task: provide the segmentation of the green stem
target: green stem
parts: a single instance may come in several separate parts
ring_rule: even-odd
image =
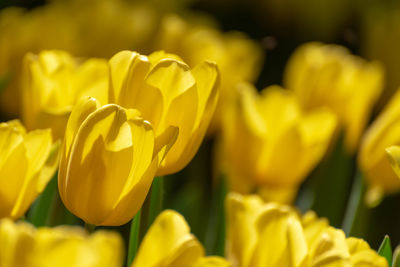
[[[57,182],[57,173],[51,180],[48,184],[45,189],[40,196],[39,196],[29,212],[27,217],[29,222],[30,222],[37,227],[47,226],[51,217],[51,211],[53,204],[53,202],[58,193]]]
[[[128,255],[127,262],[127,266],[130,266],[134,259],[137,253],[139,245],[139,240],[140,236],[139,231],[140,233],[141,214],[141,211],[140,209],[134,218],[131,222],[130,234],[129,241]]]
[[[363,175],[359,170],[356,175],[354,180],[350,197],[343,222],[343,229],[348,236],[362,237],[365,232],[368,222],[369,213],[369,209],[364,202],[366,190],[366,185],[364,181]]]
[[[162,211],[163,205],[163,199],[164,181],[164,177],[156,177],[153,182],[151,189],[150,196],[150,203],[148,215],[146,222],[147,226],[147,229],[151,226],[155,219],[160,213]]]
[[[212,195],[212,199],[209,218],[207,228],[205,239],[205,244],[208,255],[213,255],[224,256],[225,252],[225,214],[224,204],[227,193],[227,187],[225,178],[222,174],[219,180],[217,186]]]
[[[96,226],[92,224],[86,223],[85,221],[84,227],[88,233],[93,233],[95,230]]]
[[[316,170],[311,177],[314,183],[314,197],[311,209],[313,209],[319,216],[328,218],[332,226],[336,227],[340,227],[342,222],[351,188],[353,159],[346,151],[344,145],[343,134],[339,139],[334,150],[332,152],[320,165]]]

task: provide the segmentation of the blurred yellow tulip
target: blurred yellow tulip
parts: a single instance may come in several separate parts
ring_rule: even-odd
[[[126,109],[114,104],[101,106],[96,99],[85,97],[74,108],[68,121],[61,157],[58,183],[60,195],[66,207],[73,213],[88,223],[96,225],[121,225],[132,219],[141,206],[146,196],[155,174],[164,157],[177,138],[178,128],[170,126],[161,137],[156,138],[151,124],[140,117],[139,111],[131,109]]]
[[[36,55],[30,53],[25,56],[25,65],[22,90],[22,114],[23,120],[28,129],[47,128],[51,128],[54,139],[63,138],[68,118],[73,107],[77,101],[83,96],[91,96],[96,98],[102,103],[107,103],[108,74],[109,72],[107,60],[93,58],[81,63],[78,59],[74,58],[66,52],[62,51],[43,51]]]
[[[186,166],[196,153],[202,141],[211,119],[218,99],[218,88],[219,74],[216,64],[206,61],[191,69],[175,55],[165,53],[161,51],[154,53],[147,57],[131,51],[123,51],[118,53],[110,59],[110,67],[111,71],[110,82],[109,101],[125,108],[132,108],[140,110],[142,116],[152,124],[156,138],[162,138],[166,130],[172,125],[179,128],[179,135],[175,143],[161,165],[157,175],[164,175],[177,172]]]
[[[162,49],[170,53],[174,53],[180,56],[190,66],[194,66],[201,63],[205,60],[211,60],[217,62],[221,75],[221,87],[219,100],[213,120],[210,127],[213,132],[221,127],[221,119],[224,108],[233,96],[232,88],[239,82],[255,82],[261,70],[262,64],[264,60],[264,52],[259,44],[249,38],[244,34],[239,32],[233,32],[223,33],[215,27],[208,26],[204,21],[192,22],[186,21],[176,15],[171,14],[164,17],[161,23],[160,30],[157,37],[156,46],[158,49]]]
[[[400,180],[396,175],[392,169],[386,154],[385,149],[391,146],[400,145],[400,91],[398,91],[382,112],[372,124],[364,135],[362,141],[358,158],[358,163],[369,185],[369,189],[366,196],[367,203],[373,206],[379,203],[384,193],[392,193],[400,191]]]
[[[42,228],[36,229],[30,224],[23,222],[15,223],[7,219],[0,220],[0,267],[73,267],[77,266],[82,267],[121,267],[123,264],[123,242],[121,237],[116,233],[104,231],[96,231],[93,235],[89,235],[80,227],[61,226],[54,228]]]
[[[356,151],[361,136],[368,122],[373,106],[378,99],[383,89],[383,79],[384,74],[381,65],[376,62],[368,62],[356,56],[351,55],[349,51],[345,48],[337,45],[328,45],[320,43],[308,43],[299,47],[290,58],[284,74],[284,83],[287,88],[295,92],[304,108],[308,109],[312,109],[316,107],[328,107],[337,115],[339,124],[343,128],[345,135],[345,146],[347,151],[352,154]]]
[[[272,203],[265,203],[256,195],[243,196],[236,193],[229,193],[226,201],[227,213],[227,256],[233,267],[259,267],[267,266],[272,267],[290,266],[294,267],[363,266],[387,267],[388,265],[385,259],[372,250],[365,241],[355,238],[346,238],[343,231],[330,227],[325,219],[319,219],[310,211],[301,218],[297,211],[288,206]]]
[[[42,50],[55,49],[65,50],[80,57],[110,57],[115,53],[124,49],[136,49],[147,52],[151,51],[150,43],[159,23],[160,9],[147,1],[103,0],[94,0],[86,1],[73,0],[69,1],[50,1],[46,4],[27,10],[13,7],[0,9],[0,81],[7,79],[6,87],[0,91],[0,110],[12,118],[21,114],[21,87],[20,82],[21,78],[22,60],[25,54],[29,52],[38,53]]]
[[[335,116],[327,110],[321,109],[305,113],[300,107],[294,94],[277,86],[272,86],[265,89],[259,95],[254,87],[248,84],[240,84],[238,88],[237,98],[226,112],[224,120],[223,134],[219,154],[219,163],[228,176],[230,186],[233,191],[248,193],[256,188],[268,199],[283,202],[291,202],[297,190],[298,186],[321,159],[326,151],[336,126]]]
[[[137,256],[130,267],[174,267],[178,266],[191,267],[227,267],[231,265],[224,259],[219,257],[205,257],[205,253],[204,249],[194,235],[190,233],[190,229],[184,218],[177,212],[170,210],[165,210],[157,217],[145,236],[141,244]]]
[[[53,144],[50,129],[27,132],[23,126],[18,120],[15,120],[0,124],[0,218],[8,217],[16,219],[24,215],[27,210],[35,199],[43,190],[54,174],[58,165],[58,157],[59,143]]]

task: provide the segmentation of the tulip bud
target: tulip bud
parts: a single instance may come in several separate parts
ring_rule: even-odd
[[[151,124],[140,117],[139,111],[131,109],[126,109],[114,104],[101,106],[95,98],[83,98],[74,108],[68,121],[61,157],[59,175],[59,189],[60,195],[66,207],[74,214],[88,223],[96,225],[121,225],[132,219],[143,203],[158,168],[169,149],[174,143],[178,134],[178,128],[170,126],[160,137],[156,139]]]
[[[0,204],[0,218],[8,217],[16,219],[24,215],[27,210],[35,199],[43,190],[54,174],[58,165],[58,153],[59,143],[53,144],[50,129],[27,132],[23,126],[18,120],[15,120],[0,124]]]
[[[172,267],[176,266],[195,267],[228,267],[229,265],[223,258],[215,257],[205,257],[205,253],[204,249],[195,236],[190,233],[190,229],[185,220],[179,213],[171,210],[165,210],[156,219],[146,234],[141,244],[137,256],[130,267],[151,267],[155,266]]]
[[[218,81],[219,77],[217,66],[210,62],[204,62],[191,69],[176,56],[162,52],[156,52],[147,57],[134,52],[122,51],[113,56],[110,61],[111,76],[110,81],[109,101],[125,108],[132,108],[140,110],[143,117],[153,125],[155,136],[160,137],[171,124],[179,129],[179,135],[175,143],[162,163],[157,175],[164,175],[174,173],[185,167],[196,153],[202,141],[214,111],[218,97]]]
[[[107,99],[108,73],[108,65],[106,60],[100,59],[90,59],[82,63],[66,52],[62,51],[43,51],[37,55],[29,53],[25,56],[22,92],[23,103],[22,108],[23,120],[28,129],[47,128],[51,128],[54,139],[63,138],[68,118],[73,107],[80,97],[85,96],[91,96],[96,98],[102,103],[106,103]]]
[[[364,135],[362,141],[358,158],[358,163],[367,181],[369,188],[366,195],[368,204],[373,206],[379,203],[385,193],[389,194],[397,192],[400,190],[400,180],[391,167],[385,151],[386,148],[396,145],[400,145],[400,91],[398,91],[382,112],[372,124]],[[395,150],[389,150],[394,157],[396,154]]]
[[[358,146],[360,138],[368,122],[373,106],[378,99],[383,89],[383,81],[384,75],[382,66],[376,62],[368,62],[358,57],[351,55],[349,51],[343,47],[335,45],[328,45],[320,43],[308,43],[298,48],[290,58],[285,71],[284,78],[284,83],[287,88],[294,91],[298,97],[302,106],[307,109],[311,109],[317,107],[328,107],[337,115],[339,124],[343,129],[345,133],[345,144],[346,148],[349,153],[354,153]]]
[[[31,225],[24,222],[14,223],[6,218],[0,221],[0,267],[22,266],[27,267],[77,266],[84,267],[121,267],[123,259],[123,245],[122,238],[116,233],[105,231],[96,231],[93,235],[88,235],[82,228],[69,226],[61,226],[54,228],[42,228],[36,229]]]
[[[252,191],[257,187],[264,194],[266,198],[282,202],[288,202],[292,201],[298,186],[321,159],[325,153],[330,142],[336,125],[335,116],[327,110],[321,109],[305,113],[301,108],[292,92],[274,86],[264,89],[260,96],[255,88],[248,84],[241,84],[238,88],[237,98],[225,114],[220,156],[219,161],[228,177],[230,186],[233,191],[244,193]]]

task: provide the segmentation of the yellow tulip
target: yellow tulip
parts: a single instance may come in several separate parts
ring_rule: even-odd
[[[151,124],[140,117],[139,111],[131,109],[126,109],[114,104],[101,106],[97,100],[86,96],[74,108],[68,121],[61,157],[58,183],[60,195],[66,207],[74,214],[88,223],[96,225],[121,225],[129,221],[141,207],[157,170],[163,158],[175,141],[178,134],[177,128],[172,126],[167,129],[162,136],[156,139]]]
[[[93,235],[88,235],[81,227],[61,226],[54,228],[42,228],[36,229],[30,224],[23,222],[15,223],[7,219],[0,220],[0,267],[49,267],[53,266],[62,267],[71,267],[75,266],[86,267],[121,267],[123,262],[123,245],[122,238],[116,233],[104,231],[96,231]]]
[[[378,204],[384,193],[392,193],[400,191],[400,180],[393,171],[386,155],[385,149],[391,146],[400,145],[400,91],[398,91],[382,112],[372,124],[365,134],[362,141],[358,158],[358,164],[364,175],[370,188],[367,193],[367,201],[370,205],[374,205]]]
[[[70,1],[52,1],[46,4],[27,10],[13,7],[1,9],[0,14],[0,82],[4,78],[8,78],[7,86],[0,91],[0,110],[12,118],[21,114],[21,100],[22,92],[20,83],[22,71],[22,60],[25,54],[29,52],[38,53],[42,50],[55,49],[65,50],[75,55],[87,57],[110,57],[115,53],[124,49],[136,49],[142,51],[151,51],[151,40],[159,24],[160,11],[150,3],[141,1],[112,0],[114,1],[103,0],[79,1],[74,0]]]
[[[239,82],[255,82],[261,70],[264,58],[264,52],[259,44],[249,38],[244,34],[239,32],[233,32],[223,33],[215,27],[207,26],[207,23],[200,21],[197,24],[186,21],[176,15],[167,15],[162,20],[156,44],[156,48],[180,55],[189,66],[194,66],[206,60],[211,60],[217,62],[221,75],[221,85],[220,96],[211,126],[211,131],[220,130],[222,117],[225,107],[233,96],[232,88]]]
[[[218,82],[219,76],[217,67],[214,63],[206,61],[191,69],[175,55],[167,54],[161,51],[154,53],[147,57],[131,51],[122,51],[111,58],[110,63],[111,72],[109,98],[110,103],[115,103],[126,108],[132,108],[140,110],[144,119],[148,120],[153,126],[156,137],[162,137],[166,130],[171,125],[179,127],[179,137],[161,165],[157,175],[164,175],[177,172],[186,166],[196,153],[202,141],[214,111],[218,97]]]
[[[102,103],[107,103],[108,74],[109,70],[107,61],[102,59],[90,59],[82,63],[66,52],[62,51],[43,51],[37,55],[30,53],[26,55],[22,91],[23,101],[22,110],[23,120],[28,129],[47,128],[52,128],[53,137],[57,139],[63,137],[68,118],[73,107],[81,96],[91,96],[97,98]]]
[[[383,89],[383,68],[376,62],[368,62],[358,57],[351,55],[349,51],[343,47],[335,45],[328,45],[320,43],[308,43],[298,48],[291,57],[287,65],[284,76],[284,83],[287,88],[294,91],[299,98],[301,103],[306,109],[310,109],[321,106],[330,108],[338,117],[338,121],[345,133],[344,139],[346,148],[349,153],[354,153],[358,146],[360,138],[368,122],[373,106],[378,99]]]
[[[179,266],[190,267],[226,267],[230,266],[227,261],[222,258],[216,257],[205,257],[205,253],[204,249],[195,236],[190,233],[190,229],[185,220],[179,213],[171,210],[165,210],[158,216],[146,234],[141,244],[136,257],[131,266],[132,267],[175,267]]]
[[[58,165],[58,153],[59,143],[53,144],[50,129],[27,132],[23,126],[18,120],[15,120],[0,124],[0,218],[8,217],[16,219],[24,215],[27,210],[35,199],[43,190],[54,174]]]
[[[244,267],[262,267],[266,266],[273,267],[289,266],[294,267],[362,266],[387,267],[388,265],[385,259],[372,250],[366,242],[356,238],[346,238],[343,231],[329,226],[325,219],[318,219],[314,213],[310,212],[301,217],[297,211],[288,206],[272,203],[265,203],[256,195],[243,196],[236,193],[229,193],[226,202],[227,212],[227,256],[233,267],[237,266]]]
[[[222,140],[219,155],[219,161],[228,177],[231,189],[238,192],[247,193],[253,190],[257,186],[266,198],[283,202],[290,202],[296,192],[298,185],[302,182],[323,156],[331,140],[336,124],[335,116],[329,111],[321,109],[310,112],[303,112],[296,99],[292,93],[277,86],[268,87],[259,95],[254,87],[248,84],[240,84],[237,97],[225,115]]]

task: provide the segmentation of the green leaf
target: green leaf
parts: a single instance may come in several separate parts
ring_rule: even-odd
[[[140,229],[141,217],[141,210],[139,210],[139,211],[131,222],[130,235],[129,242],[128,255],[127,262],[127,266],[130,266],[134,259],[137,253],[139,245],[140,234],[139,233]]]
[[[390,242],[390,239],[388,235],[386,235],[380,246],[378,250],[378,254],[383,257],[386,258],[387,262],[388,262],[388,266],[392,266],[392,250]]]
[[[303,207],[303,211],[311,209],[315,211],[320,217],[327,217],[331,225],[335,227],[340,228],[344,216],[349,195],[352,183],[353,169],[353,156],[349,154],[346,150],[344,142],[344,136],[342,132],[339,138],[334,149],[319,165],[310,176],[308,182],[314,193],[311,207]]]
[[[226,233],[225,224],[225,211],[224,206],[226,196],[228,191],[227,186],[225,175],[221,175],[217,185],[213,193],[212,198],[212,203],[210,208],[210,212],[205,239],[205,243],[207,255],[211,255],[224,256],[225,252],[225,237]]]
[[[51,216],[51,212],[53,204],[58,193],[57,178],[57,172],[48,184],[45,189],[37,199],[30,210],[27,217],[28,221],[37,227],[48,226]]]
[[[393,254],[393,262],[392,267],[400,267],[400,246],[397,246],[395,249],[395,250]]]
[[[161,212],[163,207],[163,199],[164,181],[164,177],[156,177],[154,180],[152,185],[150,194],[151,194],[150,200],[150,204],[149,215],[147,219],[147,229],[150,227],[156,218]]]

